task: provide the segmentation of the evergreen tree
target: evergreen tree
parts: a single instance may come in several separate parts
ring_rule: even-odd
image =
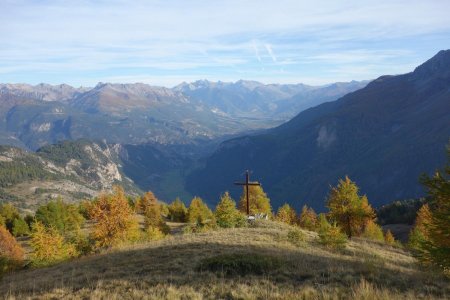
[[[295,210],[288,204],[286,202],[284,205],[279,208],[276,217],[276,219],[281,222],[292,225],[295,224],[297,218]]]
[[[261,186],[249,186],[249,209],[250,215],[254,215],[258,213],[266,214],[271,216],[272,210],[270,203],[270,199],[266,195]],[[247,210],[246,191],[246,187],[244,187],[243,195],[241,195],[238,207],[241,212],[246,214]]]
[[[130,239],[130,235],[135,235],[135,230],[138,226],[131,207],[129,205],[126,197],[125,196],[123,188],[115,185],[113,194],[101,194],[89,207],[89,213],[90,217],[95,223],[92,233],[92,237],[96,244],[96,247],[111,247]]]
[[[64,203],[62,199],[60,198],[55,201],[52,201],[44,205],[41,205],[37,210],[35,216],[36,220],[40,222],[47,227],[52,227],[59,231],[61,234],[65,234],[69,232],[79,230],[83,224],[85,220],[83,216],[79,211],[79,209],[76,205]]]
[[[12,228],[13,234],[16,238],[17,237],[29,235],[30,231],[30,229],[28,225],[23,218],[16,218],[13,223],[13,230]]]
[[[309,208],[305,205],[304,205],[298,221],[299,226],[303,228],[311,231],[315,231],[317,229],[318,225],[318,220],[317,215],[313,209]]]
[[[178,222],[186,222],[187,220],[187,216],[188,210],[183,202],[177,197],[174,202],[173,202],[168,206],[169,214],[169,218],[171,221]]]
[[[332,188],[328,198],[327,206],[330,210],[329,216],[333,220],[340,226],[349,237],[356,236],[361,234],[365,226],[370,220],[374,220],[375,216],[375,212],[369,204],[366,196],[358,196],[358,186],[346,176],[344,180],[339,180],[338,186]]]
[[[384,237],[382,228],[372,220],[370,220],[365,227],[362,237],[373,240],[382,242],[384,241]]]
[[[227,228],[240,227],[246,224],[246,217],[242,213],[237,210],[235,201],[231,198],[228,192],[225,192],[221,197],[220,201],[216,208],[215,215],[217,223],[219,227]]]
[[[429,236],[429,241],[426,245],[426,249],[430,254],[430,258],[433,263],[443,269],[448,274],[450,274],[450,144],[447,149],[448,161],[443,171],[437,171],[433,177],[424,176],[420,179],[427,189],[428,193],[432,200],[430,205],[431,213],[431,220],[430,224],[426,225],[427,229],[427,233]]]

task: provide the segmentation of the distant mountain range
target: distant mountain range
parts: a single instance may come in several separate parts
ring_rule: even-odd
[[[213,203],[223,191],[230,190],[236,198],[241,191],[233,187],[232,182],[241,177],[245,169],[253,170],[253,179],[261,181],[276,207],[288,201],[298,209],[305,203],[319,210],[323,209],[330,185],[336,185],[339,178],[349,175],[360,187],[362,193],[367,194],[370,202],[376,206],[398,199],[412,198],[424,195],[418,179],[422,173],[431,173],[445,162],[445,147],[450,137],[450,50],[442,51],[410,73],[396,76],[383,76],[371,82],[364,88],[348,94],[336,101],[322,104],[304,111],[285,124],[261,134],[244,136],[226,141],[205,161],[204,166],[188,176],[187,185],[190,192],[203,197]]]
[[[270,85],[249,81],[239,81],[235,83],[211,82],[205,80],[187,84],[182,84],[172,89],[141,84],[120,84],[100,83],[93,88],[75,88],[64,84],[55,86],[44,84],[33,86],[25,84],[0,84],[0,144],[7,144],[35,150],[45,145],[55,143],[62,140],[76,140],[80,138],[95,140],[104,140],[109,143],[134,144],[156,143],[161,144],[193,144],[229,135],[233,135],[256,129],[269,128],[283,123],[300,111],[316,104],[334,100],[347,93],[365,86],[367,82],[340,83],[319,87],[302,85]]]

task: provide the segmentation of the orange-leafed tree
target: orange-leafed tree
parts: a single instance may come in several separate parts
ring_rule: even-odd
[[[95,241],[97,248],[115,246],[129,239],[138,226],[131,207],[130,207],[122,187],[114,186],[113,193],[109,194],[104,193],[99,195],[98,199],[89,206],[89,216],[95,223],[92,233],[92,237]]]
[[[281,222],[292,225],[295,224],[297,216],[295,211],[289,204],[285,203],[284,205],[279,208],[276,217],[276,219]]]
[[[18,244],[16,240],[11,234],[4,226],[0,226],[0,274],[15,268],[19,266],[23,263],[24,255],[24,251],[22,247]]]
[[[150,191],[149,191],[138,199],[136,207],[138,212],[142,213],[145,218],[145,228],[147,229],[151,228],[158,229],[163,233],[167,233],[171,230],[166,224],[162,216],[162,206],[159,202],[155,195]]]

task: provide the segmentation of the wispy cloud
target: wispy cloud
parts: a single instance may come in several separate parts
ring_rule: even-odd
[[[272,46],[270,44],[266,44],[264,45],[273,62],[277,62],[277,59],[272,49]]]
[[[107,78],[141,79],[153,84],[175,85],[182,78],[238,79],[242,78],[273,82],[303,81],[307,83],[323,83],[348,79],[367,79],[386,74],[410,71],[413,67],[449,45],[450,27],[448,20],[450,1],[422,0],[361,1],[353,0],[344,2],[326,0],[317,2],[293,0],[277,1],[260,0],[200,1],[98,0],[59,1],[55,0],[1,0],[0,5],[0,82],[14,82],[89,83],[93,80],[103,81]]]

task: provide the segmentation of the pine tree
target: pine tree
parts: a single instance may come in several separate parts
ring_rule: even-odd
[[[424,176],[420,179],[427,189],[429,195],[432,200],[430,205],[431,213],[431,221],[427,226],[426,224],[429,241],[426,245],[426,249],[430,254],[430,258],[433,263],[443,269],[445,273],[450,274],[450,144],[447,149],[448,162],[443,171],[437,171],[433,177]]]
[[[286,202],[284,205],[279,208],[276,217],[276,219],[281,222],[292,225],[295,224],[297,218],[295,210],[288,204]]]
[[[220,227],[227,228],[240,227],[246,224],[246,217],[236,208],[236,204],[234,200],[230,196],[228,192],[225,192],[221,197],[220,201],[216,208],[215,214],[217,225]]]
[[[85,220],[79,209],[76,205],[64,203],[64,201],[60,198],[55,201],[52,201],[44,205],[41,205],[37,210],[35,216],[36,220],[42,223],[47,227],[52,227],[58,230],[61,234],[65,234],[69,232],[79,230],[83,224]]]
[[[6,228],[6,227],[0,225],[0,275],[3,273],[21,266],[23,262],[24,256],[24,251],[22,247],[18,244],[16,240]]]
[[[299,226],[303,228],[308,230],[313,231],[317,230],[318,224],[318,220],[317,215],[313,209],[309,208],[305,205],[304,205],[302,209],[302,211],[299,217],[298,222]]]
[[[372,220],[370,220],[365,227],[362,237],[373,240],[382,242],[384,241],[384,237],[382,228]]]
[[[358,196],[358,186],[346,176],[344,180],[339,180],[338,186],[332,188],[328,198],[327,206],[330,210],[329,214],[331,219],[337,222],[337,223],[349,237],[356,236],[361,234],[365,226],[370,220],[374,220],[375,216],[374,210],[372,208],[369,204],[366,196]]]
[[[134,233],[137,222],[133,214],[132,208],[129,205],[123,189],[115,185],[113,194],[102,194],[89,206],[89,212],[90,218],[95,222],[91,237],[96,241],[96,247],[109,247],[114,246],[129,239],[130,233]]]
[[[261,186],[249,186],[249,209],[250,215],[254,215],[258,213],[266,214],[271,216],[272,210],[270,203],[270,199],[266,195]],[[241,195],[238,207],[241,212],[246,214],[247,210],[246,187],[244,187],[243,195]]]
[[[186,222],[186,221],[188,210],[183,202],[177,197],[174,202],[173,202],[168,206],[169,214],[169,218],[171,221],[178,222]]]

